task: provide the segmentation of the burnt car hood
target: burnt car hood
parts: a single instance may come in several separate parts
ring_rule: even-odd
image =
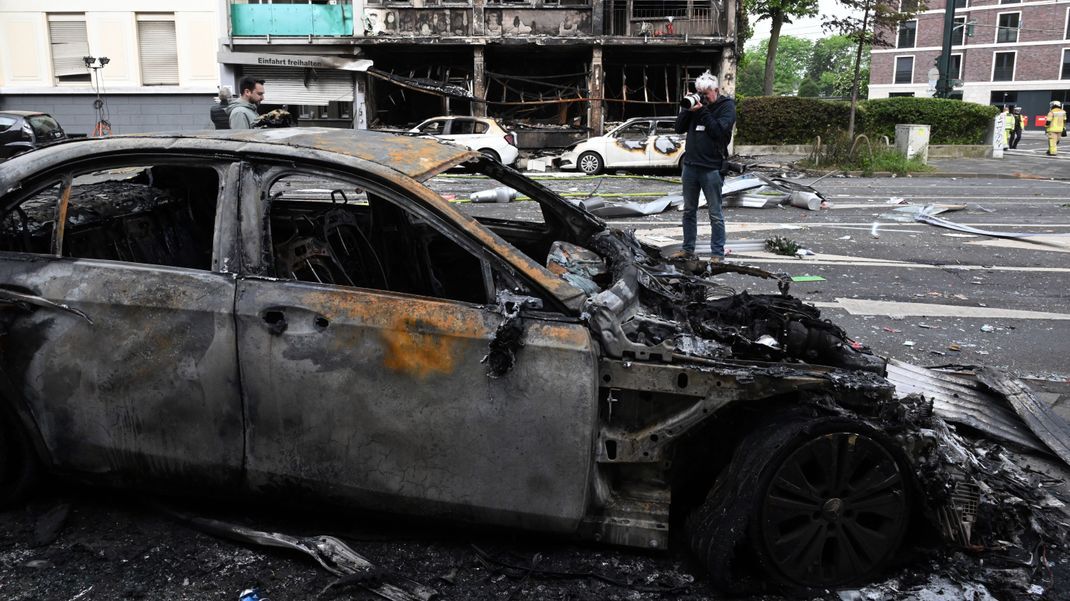
[[[789,279],[785,276],[742,265],[694,261],[677,262],[664,259],[657,250],[640,243],[631,232],[604,229],[587,238],[584,247],[559,244],[550,252],[549,269],[588,293],[582,315],[608,358],[666,362],[716,361],[720,362],[803,363],[885,374],[886,362],[849,338],[843,329],[822,318],[819,309],[789,295]],[[727,273],[735,273],[777,281],[779,294],[726,293],[711,277]]]

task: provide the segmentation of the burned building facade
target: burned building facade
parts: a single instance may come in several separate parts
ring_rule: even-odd
[[[301,125],[321,124],[359,128],[400,128],[440,114],[490,116],[518,126],[560,128],[591,135],[601,134],[605,124],[636,116],[675,115],[677,102],[696,77],[708,69],[720,77],[725,92],[733,94],[735,79],[735,29],[738,0],[368,0],[348,3],[257,4],[224,0],[225,35],[219,55],[224,81],[247,74],[267,80],[268,103],[298,105]],[[294,58],[308,57],[308,67]]]

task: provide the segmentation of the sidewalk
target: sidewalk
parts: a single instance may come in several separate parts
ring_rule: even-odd
[[[912,174],[913,177],[984,177],[1007,178],[1052,179],[1070,180],[1070,138],[1066,138],[1059,148],[1060,152],[1057,157],[1045,156],[1047,140],[1037,132],[1028,132],[1017,149],[1005,151],[1003,158],[960,158],[930,159],[928,164],[937,170],[933,172]],[[745,157],[746,163],[767,163],[788,166],[800,161],[803,157],[791,155],[761,155]],[[819,168],[811,171],[823,171]],[[882,174],[875,174],[878,178]]]

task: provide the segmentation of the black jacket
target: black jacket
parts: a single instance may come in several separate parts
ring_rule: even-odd
[[[229,118],[225,108],[229,102],[221,100],[219,103],[214,103],[210,110],[210,117],[216,129],[230,129]]]
[[[732,136],[732,132],[736,119],[736,109],[734,100],[721,95],[715,102],[693,112],[687,109],[681,109],[675,124],[675,130],[677,134],[687,133],[685,154],[683,164],[716,169],[720,169],[723,161],[729,157],[727,148]]]

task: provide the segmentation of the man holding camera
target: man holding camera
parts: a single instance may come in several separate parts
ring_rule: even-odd
[[[722,170],[728,157],[728,147],[736,118],[736,108],[733,99],[719,96],[718,79],[708,71],[697,78],[695,85],[696,93],[687,95],[681,102],[681,109],[675,124],[675,131],[679,134],[686,132],[686,148],[682,163],[682,187],[684,202],[683,228],[684,232],[683,248],[680,257],[692,257],[695,251],[697,232],[697,213],[700,189],[705,195],[711,226],[711,261],[723,260],[726,239],[725,226],[722,213],[721,192],[723,183]]]

